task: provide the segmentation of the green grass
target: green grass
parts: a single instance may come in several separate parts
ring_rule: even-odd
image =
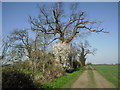
[[[29,75],[32,74],[32,71],[24,70],[21,71],[21,72]]]
[[[97,71],[101,73],[101,75],[103,75],[107,80],[111,82],[118,88],[119,87],[120,88],[119,84],[118,86],[118,81],[119,81],[120,84],[120,80],[118,80],[118,70],[118,65],[94,65],[94,67]],[[120,77],[120,72],[119,75]]]
[[[88,67],[88,72],[87,70],[88,74],[88,79],[90,83],[88,83],[88,87],[95,87],[96,85],[94,78],[94,76],[92,68],[89,66]],[[91,82],[92,82],[92,83],[91,84]]]
[[[89,77],[93,82],[94,79],[94,75],[92,70],[89,65],[88,69],[88,73]]]
[[[43,85],[45,89],[46,88],[70,88],[72,84],[79,76],[84,70],[84,67],[81,67],[79,71],[74,71],[76,72],[66,74],[66,75],[59,78],[51,82],[47,83]]]

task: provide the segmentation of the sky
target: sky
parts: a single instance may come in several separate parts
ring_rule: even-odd
[[[98,34],[94,33],[90,35],[86,38],[85,39],[89,41],[90,45],[95,48],[97,48],[97,51],[95,55],[88,55],[87,60],[87,62],[90,62],[94,64],[110,64],[117,63],[118,61],[118,3],[116,2],[81,2],[79,7],[82,11],[86,11],[87,15],[87,16],[89,19],[94,21],[95,20],[102,21],[102,23],[100,27],[103,27],[105,31],[109,31],[111,33],[107,34],[101,33]],[[36,17],[38,15],[39,11],[37,7],[37,5],[47,4],[48,6],[52,4],[53,3],[41,2],[15,2],[3,2],[2,5],[2,36],[4,37],[8,35],[9,33],[10,32],[15,29],[19,29],[30,28],[30,25],[28,21],[28,16]],[[70,3],[65,3],[66,8],[69,4]],[[67,13],[67,8],[66,11]]]

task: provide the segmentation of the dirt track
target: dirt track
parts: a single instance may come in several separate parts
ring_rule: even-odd
[[[87,66],[86,69],[75,82],[76,83],[72,83],[74,84],[70,87],[73,88],[116,88],[112,83],[108,81],[95,70],[94,69],[93,67],[90,67],[89,70]],[[89,72],[92,72],[93,74],[91,77],[89,74]],[[90,70],[92,71],[89,71]]]

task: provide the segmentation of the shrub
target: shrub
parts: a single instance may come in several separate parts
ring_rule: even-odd
[[[5,88],[37,88],[37,87],[33,82],[30,77],[30,76],[16,70],[4,70],[2,73],[2,86],[3,90]]]

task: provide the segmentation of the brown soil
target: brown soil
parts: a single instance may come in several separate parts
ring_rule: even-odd
[[[88,70],[91,70],[87,68],[89,67],[86,67],[86,69],[79,77],[71,87],[72,88],[116,88],[112,83],[108,81],[101,75],[95,70],[94,69],[92,66],[91,69],[93,73],[93,77],[91,80],[89,74],[88,75]]]

